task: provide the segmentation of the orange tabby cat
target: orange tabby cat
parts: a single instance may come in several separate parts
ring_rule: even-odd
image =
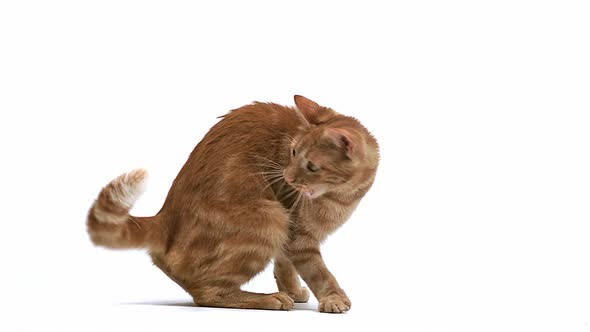
[[[338,313],[350,310],[351,302],[325,264],[320,253],[320,243],[345,222],[373,183],[379,159],[378,145],[375,139],[356,119],[342,115],[301,96],[295,96],[296,109],[269,103],[255,103],[232,111],[213,127],[196,147],[174,181],[161,210],[154,217],[134,217],[128,213],[142,191],[146,172],[140,169],[120,176],[103,188],[88,214],[88,231],[94,244],[110,248],[147,248],[154,264],[192,296],[196,305],[241,308],[291,310],[295,302],[307,302],[310,293],[299,282],[299,274],[319,301],[319,311]],[[242,291],[240,287],[262,270],[274,258],[274,274],[280,292],[265,294]]]

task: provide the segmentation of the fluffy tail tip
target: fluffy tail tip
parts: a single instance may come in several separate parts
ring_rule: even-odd
[[[142,193],[146,187],[147,171],[143,169],[135,169],[133,171],[120,175],[103,188],[90,210],[87,221],[88,229],[91,239],[95,244],[111,248],[141,247],[142,232],[137,233],[137,226],[130,223],[134,221],[129,215],[129,211]]]
[[[114,184],[115,190],[111,191],[114,201],[118,201],[126,208],[131,208],[138,199],[145,191],[147,182],[148,174],[147,170],[139,168],[131,171],[120,176],[111,183]]]

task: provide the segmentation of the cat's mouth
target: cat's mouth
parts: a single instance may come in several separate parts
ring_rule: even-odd
[[[309,187],[310,186],[295,184],[291,184],[294,188],[305,196],[311,199],[312,199],[316,198],[322,194],[320,192]]]

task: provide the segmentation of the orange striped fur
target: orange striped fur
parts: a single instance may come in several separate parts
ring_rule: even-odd
[[[342,115],[301,96],[295,96],[296,109],[269,103],[254,103],[232,111],[213,127],[196,147],[174,181],[160,212],[155,217],[137,217],[129,215],[129,210],[142,192],[147,174],[144,170],[135,170],[117,178],[103,188],[89,212],[87,224],[91,240],[97,245],[112,248],[147,248],[155,265],[190,294],[197,305],[221,307],[290,310],[295,302],[306,302],[311,294],[300,283],[299,275],[319,300],[319,311],[338,313],[350,310],[351,302],[322,260],[319,244],[346,221],[373,183],[379,160],[377,141],[356,119]],[[274,273],[279,292],[268,294],[245,292],[239,288],[262,270],[273,258],[275,263]]]

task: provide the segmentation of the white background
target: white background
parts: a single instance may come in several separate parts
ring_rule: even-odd
[[[590,9],[587,1],[307,1],[163,2],[160,1],[4,1],[0,3],[0,121],[1,277],[2,331],[214,331],[218,330],[289,331],[322,330],[479,331],[590,331]],[[317,314],[315,299],[291,312],[251,311],[190,307],[191,298],[157,270],[143,252],[94,249],[85,232],[85,214],[101,187],[118,174],[141,166],[151,171],[150,186],[133,211],[138,215],[153,215],[159,210],[171,182],[195,145],[224,112],[256,100],[292,105],[292,94],[301,94],[360,119],[379,139],[383,156],[376,183],[349,222],[323,245],[325,260],[353,301],[353,309],[345,315]],[[276,290],[269,268],[245,288],[266,293]]]

